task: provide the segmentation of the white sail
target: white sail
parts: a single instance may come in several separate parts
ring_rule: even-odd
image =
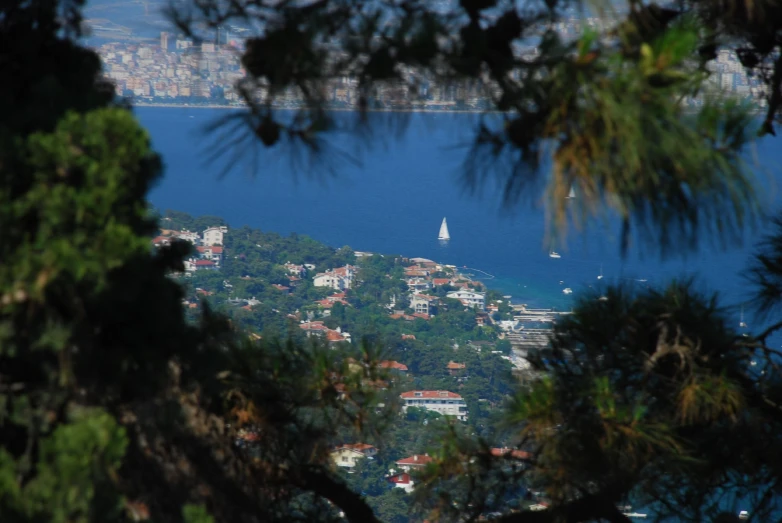
[[[567,197],[569,199],[575,198],[575,194],[573,186],[571,185],[569,193]]]
[[[439,240],[450,240],[450,236],[447,224],[446,218],[443,218],[438,237]]]

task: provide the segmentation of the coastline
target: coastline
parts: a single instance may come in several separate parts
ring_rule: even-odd
[[[410,107],[408,108],[369,108],[365,111],[372,113],[423,113],[428,114],[437,113],[460,114],[504,114],[503,111],[485,109],[434,109],[422,107]],[[204,109],[235,110],[241,110],[246,109],[247,105],[209,104],[192,104],[194,105],[160,102],[136,102],[130,99],[131,107],[156,108]],[[358,108],[354,107],[327,107],[324,111],[331,112],[358,112]],[[273,107],[272,110],[279,111],[298,111],[305,107]],[[765,108],[761,107],[756,107],[751,114],[760,115],[765,114]],[[695,113],[698,107],[689,107],[685,109],[685,113]]]
[[[415,108],[369,108],[366,112],[387,113],[443,113],[466,114],[501,114],[501,111],[471,109],[449,109],[445,110],[439,109]],[[131,101],[131,107],[157,108],[204,109],[242,110],[247,107],[240,105],[206,104],[190,105],[170,103],[159,103],[137,102]],[[344,108],[334,107],[324,109],[330,112],[358,112],[358,108]],[[303,108],[289,107],[272,108],[277,111],[296,111]]]

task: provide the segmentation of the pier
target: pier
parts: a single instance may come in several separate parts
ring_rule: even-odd
[[[514,318],[516,321],[525,322],[555,323],[558,317],[571,314],[573,312],[562,312],[551,309],[531,309],[522,304],[523,305],[512,305],[512,309],[514,310]]]
[[[519,332],[510,333],[506,335],[506,339],[510,342],[514,353],[518,352],[523,355],[528,349],[539,349],[548,346],[551,334],[551,329],[540,328],[542,329],[525,329]]]
[[[475,276],[470,274],[465,274],[461,272],[463,270],[476,272],[482,274],[484,278],[489,279],[494,279],[495,276],[487,272],[480,269],[464,266],[462,267],[457,267],[458,270],[461,276],[469,277],[470,276]]]

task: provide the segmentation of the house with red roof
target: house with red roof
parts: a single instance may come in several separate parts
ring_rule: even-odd
[[[306,332],[308,336],[315,334],[325,334],[325,332],[329,330],[323,323],[323,321],[306,321],[299,324],[299,327]]]
[[[171,238],[166,236],[161,236],[156,237],[152,239],[152,242],[153,246],[158,247],[168,245],[170,244]]]
[[[314,335],[323,336],[328,342],[330,346],[341,342],[351,342],[351,337],[350,333],[342,331],[340,327],[335,330],[330,329],[324,325],[322,321],[306,321],[300,323],[299,327],[306,332],[308,337]]]
[[[420,455],[416,454],[399,460],[395,462],[398,467],[405,472],[409,472],[412,470],[418,470],[424,468],[427,464],[432,462],[434,460],[428,454]]]
[[[407,321],[413,321],[415,320],[415,316],[408,315],[403,313],[404,312],[395,312],[390,315],[391,320],[392,319],[403,319]]]
[[[466,369],[466,364],[452,361],[448,361],[450,362],[445,366],[450,375],[454,376],[459,374]]]
[[[190,259],[184,261],[185,272],[193,272],[198,270],[211,269],[217,269],[217,264],[211,260],[199,259]]]
[[[414,481],[411,475],[407,472],[400,472],[386,477],[386,480],[393,484],[394,487],[401,488],[405,490],[408,494],[414,490]]]
[[[508,459],[512,459],[524,461],[531,459],[532,456],[531,453],[525,451],[505,447],[501,448],[492,448],[490,451],[492,456],[497,457]]]
[[[379,362],[378,365],[379,368],[392,370],[404,373],[408,371],[408,367],[403,364],[393,360],[385,360]]]
[[[468,414],[466,403],[460,395],[449,391],[427,390],[415,390],[402,393],[400,396],[403,404],[402,409],[404,413],[410,407],[421,408],[430,411],[439,413],[445,416],[451,416],[455,417],[461,421],[466,421]]]

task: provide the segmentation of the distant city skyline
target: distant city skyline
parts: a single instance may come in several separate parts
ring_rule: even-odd
[[[95,47],[103,62],[106,76],[114,81],[119,93],[145,104],[176,104],[241,106],[241,99],[233,87],[245,74],[240,62],[242,38],[231,38],[231,31],[221,33],[221,43],[205,42],[197,46],[191,41],[169,31],[160,32],[157,42],[110,42]],[[408,86],[379,85],[372,102],[376,109],[432,110],[457,110],[480,111],[491,109],[492,105],[486,87],[469,81],[445,85],[438,84],[430,79],[417,77],[418,90],[412,94]],[[721,50],[714,66],[713,84],[723,90],[747,97],[756,95],[763,85],[755,79],[748,78],[734,53]],[[323,94],[327,105],[333,108],[346,109],[357,107],[357,79],[344,77],[333,80]],[[299,94],[292,89],[277,96],[274,106],[284,108],[301,107],[303,102]],[[575,23],[564,22],[556,28],[565,37],[575,37],[578,28]],[[407,80],[415,75],[413,69],[402,71]],[[527,52],[534,54],[537,50],[531,46]],[[590,19],[585,22],[590,25],[599,22]]]

